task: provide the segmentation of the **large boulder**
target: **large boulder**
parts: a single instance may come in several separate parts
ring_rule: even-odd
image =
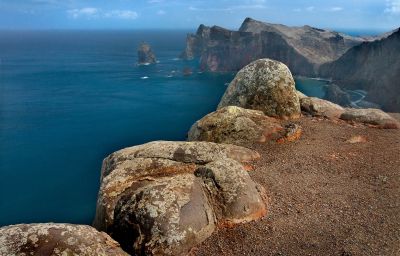
[[[314,97],[305,97],[300,100],[300,102],[302,111],[303,111],[313,116],[320,117],[325,117],[331,119],[336,119],[340,118],[341,114],[346,110],[342,107],[329,101],[321,99]]]
[[[62,224],[44,223],[46,224],[24,224],[8,226],[0,228],[0,255],[4,256],[13,255],[52,255],[57,256],[70,255],[91,256],[95,255],[102,256],[127,256],[128,254],[124,252],[116,242],[104,232],[100,232],[89,226],[82,225]]]
[[[286,119],[287,118],[297,118],[301,115],[299,99],[295,87],[295,83],[291,73],[287,66],[280,62],[269,59],[260,59],[249,64],[239,71],[234,79],[230,84],[219,104],[218,108],[222,108],[230,105],[242,107],[248,109],[260,110],[269,116]]]
[[[190,249],[210,236],[217,226],[233,224],[257,219],[263,216],[266,212],[263,188],[253,182],[245,169],[251,162],[259,158],[259,153],[243,147],[205,142],[178,142],[158,141],[117,151],[106,158],[103,162],[101,184],[94,223],[95,227],[108,233],[121,244],[122,248],[132,254],[159,255],[186,255]]]
[[[276,119],[267,116],[261,111],[244,109],[236,106],[228,106],[211,113],[199,120],[192,126],[188,134],[188,141],[206,141],[220,143],[225,143],[239,145],[246,145],[250,143],[263,143],[272,140],[281,138],[281,133],[284,129]]]
[[[150,45],[144,42],[140,44],[138,51],[138,62],[140,65],[147,64],[153,64],[157,62],[155,55],[152,50]]]
[[[383,111],[379,109],[357,109],[349,108],[339,117],[343,120],[355,122],[359,122],[374,126],[378,128],[389,129],[400,129],[400,123],[395,119],[388,114]]]

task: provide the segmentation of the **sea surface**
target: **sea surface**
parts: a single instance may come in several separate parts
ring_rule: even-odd
[[[185,46],[186,31],[0,31],[0,226],[19,223],[40,222],[61,222],[90,224],[94,216],[102,159],[112,152],[122,148],[156,140],[185,140],[187,131],[194,122],[215,109],[228,84],[234,77],[234,73],[214,74],[199,72],[196,61],[184,61],[177,58]],[[137,47],[142,40],[151,44],[159,61],[157,65],[137,66]],[[298,89],[310,96],[323,97],[326,82],[303,78],[297,80]],[[193,71],[192,76],[184,76],[182,70],[189,66]]]

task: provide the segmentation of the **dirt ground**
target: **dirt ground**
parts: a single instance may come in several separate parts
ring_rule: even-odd
[[[270,198],[268,215],[261,220],[236,226],[230,229],[222,229],[216,232],[195,250],[195,255],[339,255],[343,256],[358,255],[400,255],[400,130],[383,130],[360,126],[356,127],[346,124],[310,118],[295,121],[303,127],[303,134],[300,140],[292,143],[282,144],[257,145],[253,146],[262,156],[255,171],[249,172],[253,179],[265,187]],[[351,144],[347,140],[356,135],[366,136],[367,142]],[[393,115],[400,120],[400,114]]]

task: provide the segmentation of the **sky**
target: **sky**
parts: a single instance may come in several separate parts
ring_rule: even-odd
[[[35,0],[0,0],[0,29],[195,29],[199,24],[212,25],[216,24],[228,28],[234,29],[238,28],[244,19],[248,17],[272,23],[278,23],[297,26],[308,25],[321,28],[340,29],[388,30],[400,27],[400,0],[309,0],[171,0]]]

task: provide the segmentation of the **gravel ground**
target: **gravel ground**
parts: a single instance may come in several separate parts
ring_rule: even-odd
[[[340,255],[344,256],[357,255],[400,255],[400,130],[383,130],[365,127],[361,125],[356,127],[347,124],[311,118],[303,118],[295,122],[303,126],[303,136],[299,141],[284,144],[252,145],[262,156],[255,171],[249,172],[253,179],[265,187],[270,198],[268,215],[261,220],[236,226],[230,229],[221,229],[193,251],[197,255]],[[367,142],[352,144],[346,141],[357,134],[367,138]],[[393,114],[396,118],[400,120],[400,114]]]

